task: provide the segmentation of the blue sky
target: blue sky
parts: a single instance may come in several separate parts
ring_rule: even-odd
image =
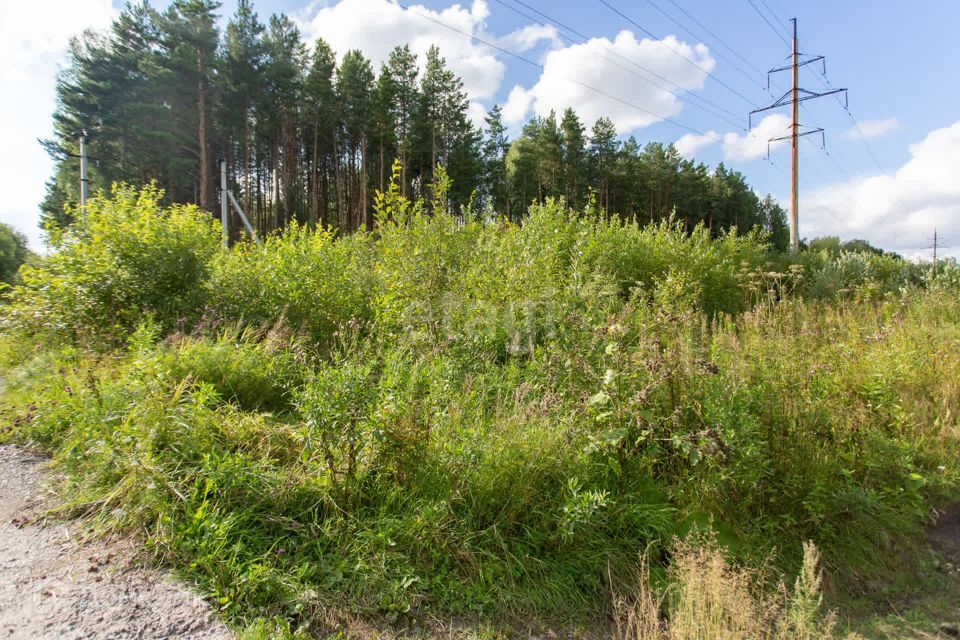
[[[849,89],[850,110],[861,126],[859,133],[838,101],[830,97],[804,103],[802,123],[827,128],[827,154],[819,149],[819,137],[810,136],[801,147],[801,236],[833,235],[864,238],[907,255],[923,255],[936,225],[949,253],[960,254],[960,117],[954,61],[960,58],[960,2],[953,0],[900,1],[696,0],[608,0],[614,7],[640,25],[643,31],[597,0],[571,2],[523,1],[588,38],[588,42],[536,15],[542,26],[517,13],[535,14],[514,0],[403,3],[407,10],[387,0],[345,0],[325,2],[261,0],[255,5],[263,20],[272,12],[286,12],[300,24],[306,40],[323,35],[342,53],[347,47],[360,48],[377,62],[395,44],[409,40],[420,51],[435,42],[467,83],[476,117],[495,102],[504,105],[515,128],[532,115],[571,105],[590,119],[601,113],[613,116],[622,135],[635,135],[639,141],[677,142],[683,153],[712,165],[722,161],[745,174],[758,193],[770,192],[787,204],[789,150],[774,147],[768,164],[765,139],[785,132],[787,108],[765,121],[758,117],[749,136],[734,124],[746,127],[746,112],[772,101],[762,71],[787,61],[785,24],[794,16],[799,19],[801,47],[805,53],[826,55],[829,82]],[[36,0],[29,3],[5,3],[0,10],[0,81],[12,89],[2,107],[1,131],[9,152],[0,161],[7,193],[0,206],[0,220],[19,226],[38,245],[37,208],[51,166],[35,140],[49,135],[53,80],[69,35],[84,26],[103,27],[119,7],[108,0]],[[544,65],[536,68],[437,24],[447,24]],[[801,84],[814,90],[823,88],[811,68],[801,75]],[[789,77],[783,73],[773,81],[773,94],[785,91]],[[230,0],[222,8],[226,16],[234,10]],[[763,12],[777,32],[758,15]]]

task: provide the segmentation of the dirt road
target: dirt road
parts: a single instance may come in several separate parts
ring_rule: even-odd
[[[15,447],[0,446],[0,639],[68,639],[93,638],[115,640],[139,639],[226,640],[233,637],[226,627],[216,620],[208,605],[186,587],[160,572],[142,568],[133,559],[133,552],[121,543],[98,542],[82,544],[75,537],[76,525],[54,522],[40,523],[50,497],[43,491],[43,459]]]

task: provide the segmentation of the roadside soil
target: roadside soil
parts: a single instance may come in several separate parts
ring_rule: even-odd
[[[208,605],[185,585],[178,583],[165,573],[141,566],[131,543],[120,541],[81,541],[77,523],[66,523],[44,518],[47,510],[53,506],[51,493],[45,489],[43,459],[18,447],[2,445],[0,449],[0,640],[45,639],[174,640],[229,640],[234,636],[215,616]]]
[[[868,640],[939,640],[960,637],[960,502],[946,505],[937,511],[936,519],[927,530],[927,541],[931,554],[930,563],[920,571],[911,593],[910,587],[900,594],[899,602],[887,601],[890,612],[860,621],[852,626],[857,633],[853,638],[864,638]]]

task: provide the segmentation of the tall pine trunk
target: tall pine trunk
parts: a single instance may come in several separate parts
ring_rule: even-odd
[[[401,183],[400,187],[401,191],[401,196],[406,197],[407,193],[406,187],[407,183],[406,174],[407,176],[407,157],[406,142],[404,141],[401,145],[401,149],[400,153],[401,159]]]
[[[333,157],[334,167],[335,212],[338,228],[343,228],[342,219],[341,186],[341,180],[340,159],[337,141],[335,135],[334,140],[334,153]]]
[[[361,151],[361,166],[359,180],[359,217],[359,224],[366,228],[368,220],[367,205],[367,173],[368,169],[367,146],[366,136],[362,136],[360,145]]]
[[[380,131],[379,150],[379,189],[382,193],[385,189],[385,160],[384,133],[384,129],[381,125]]]
[[[310,191],[310,220],[312,224],[316,224],[318,219],[318,178],[319,174],[318,149],[318,142],[319,124],[316,120],[314,125],[312,153]]]
[[[320,173],[320,218],[321,224],[325,227],[329,225],[329,175],[327,157],[325,153],[322,165],[322,170]]]
[[[198,111],[198,136],[199,158],[199,203],[202,209],[213,211],[212,191],[210,182],[212,177],[209,170],[207,152],[206,111],[206,99],[204,85],[204,71],[202,55],[198,50],[198,95],[197,99]]]
[[[251,200],[250,169],[250,128],[249,107],[245,105],[244,110],[244,148],[243,152],[244,160],[244,204],[245,212],[249,217],[251,209],[250,204]]]

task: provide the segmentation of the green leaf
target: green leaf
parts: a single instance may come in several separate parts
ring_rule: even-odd
[[[587,402],[588,406],[592,406],[605,404],[610,401],[610,397],[606,391],[601,390],[595,394],[590,397]]]
[[[615,428],[607,431],[600,436],[600,440],[606,444],[613,446],[618,445],[621,441],[627,437],[628,433],[627,428]]]

